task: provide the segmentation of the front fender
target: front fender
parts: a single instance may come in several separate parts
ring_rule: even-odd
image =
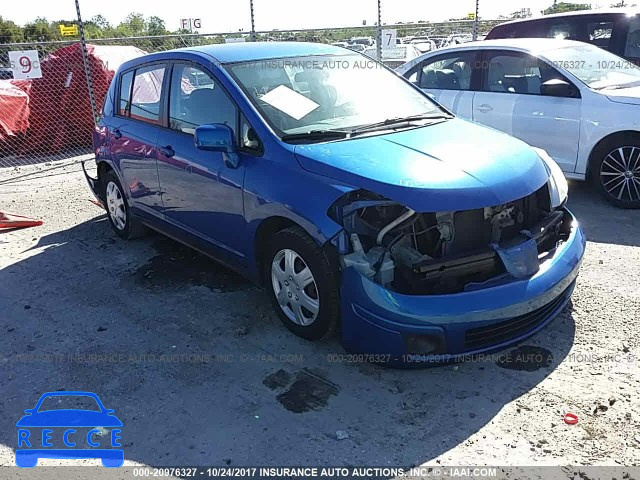
[[[245,218],[247,222],[250,238],[255,238],[258,227],[264,221],[273,217],[281,217],[291,221],[303,228],[319,245],[323,245],[341,231],[342,227],[327,215],[328,209],[339,197],[355,188],[349,185],[296,168],[298,164],[277,167],[264,158],[247,167],[244,196]],[[251,242],[249,257],[255,255],[255,242]],[[274,170],[278,172],[277,180],[273,175]]]

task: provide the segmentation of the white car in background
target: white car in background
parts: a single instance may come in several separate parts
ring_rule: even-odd
[[[469,43],[428,53],[398,68],[397,72],[428,93],[437,101],[460,117],[498,129],[546,151],[560,165],[567,178],[582,180],[591,179],[608,201],[622,208],[640,208],[640,69],[626,60],[592,45],[566,40],[544,39],[506,39]]]
[[[382,50],[382,63],[390,68],[394,69],[406,63],[411,61],[421,55],[421,52],[412,44],[401,44],[394,47]],[[375,59],[377,58],[377,48],[373,47],[372,48],[368,48],[361,53]]]

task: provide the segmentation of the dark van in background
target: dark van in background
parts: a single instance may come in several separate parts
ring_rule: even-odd
[[[528,38],[561,38],[585,42],[601,47],[636,64],[640,64],[640,10],[636,9],[632,11],[616,9],[617,10],[593,10],[550,15],[539,18],[517,20],[498,25],[491,30],[485,39]]]

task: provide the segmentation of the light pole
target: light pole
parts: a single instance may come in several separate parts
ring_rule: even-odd
[[[476,41],[478,36],[478,26],[479,19],[478,21],[479,9],[479,0],[476,0],[475,7],[474,25],[473,28],[473,41]]]
[[[253,0],[250,0],[250,9],[251,23],[251,27],[250,38],[251,42],[255,42],[256,40],[255,27],[254,8],[253,4]]]
[[[376,50],[377,60],[380,62],[382,58],[382,34],[381,11],[381,0],[377,0],[377,36],[376,43],[377,47]]]
[[[76,9],[81,43],[81,49],[89,97],[94,123],[96,125],[98,120],[97,111],[97,106],[95,100],[90,67],[87,50],[84,26],[81,15],[79,0],[75,0]]]

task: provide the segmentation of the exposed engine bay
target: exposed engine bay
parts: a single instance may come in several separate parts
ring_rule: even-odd
[[[557,247],[568,238],[571,230],[570,216],[563,208],[551,209],[548,188],[547,184],[532,194],[519,200],[496,206],[470,210],[427,213],[420,213],[369,192],[358,190],[341,197],[331,208],[330,215],[343,226],[349,246],[341,257],[342,268],[353,267],[365,276],[389,289],[400,293],[417,295],[454,293],[477,288],[506,276],[525,278],[537,272],[541,263],[553,256]]]

